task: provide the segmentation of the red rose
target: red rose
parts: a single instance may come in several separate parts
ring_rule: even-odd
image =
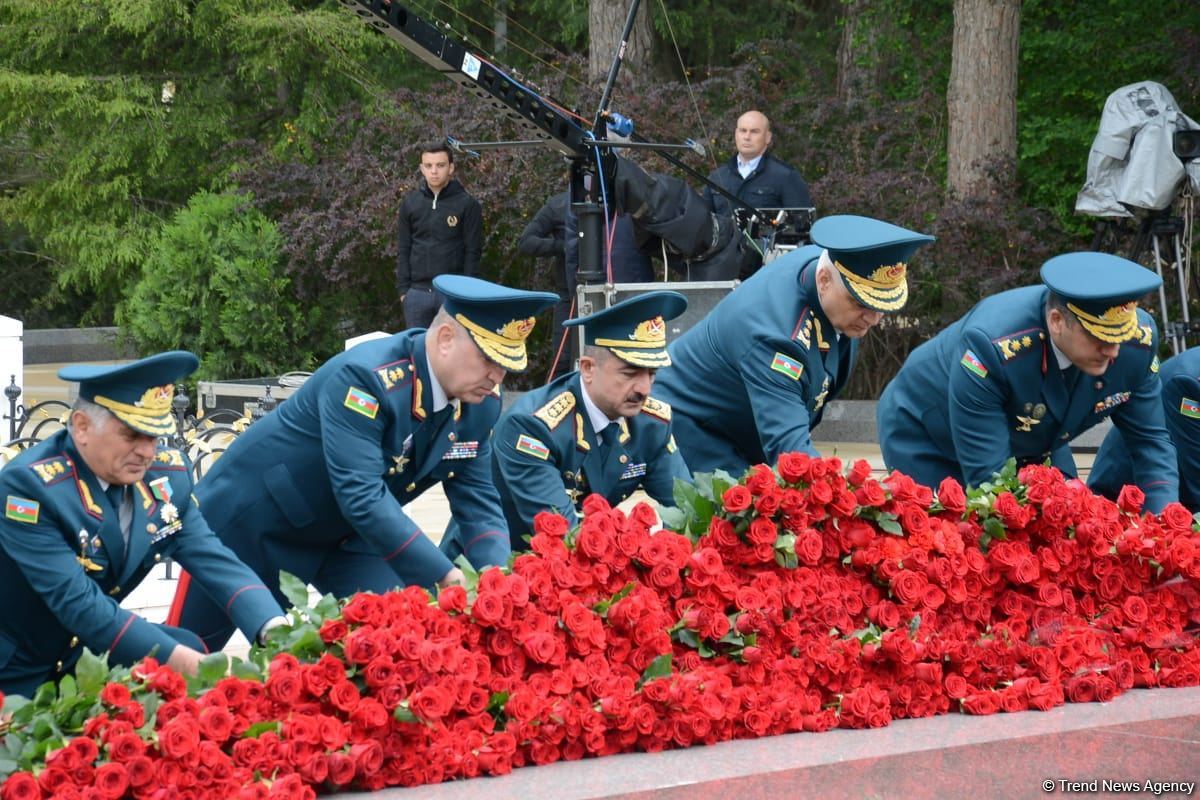
[[[419,690],[411,698],[410,707],[411,711],[422,720],[431,722],[442,718],[451,710],[453,699],[449,693],[440,686],[435,684]]]
[[[753,497],[749,489],[741,485],[736,485],[726,490],[722,496],[722,503],[726,511],[730,513],[740,513],[749,508],[753,500]]]
[[[759,495],[766,491],[777,488],[778,484],[775,474],[772,469],[764,464],[760,464],[752,467],[745,480],[746,488],[755,496]]]
[[[101,691],[100,696],[101,701],[110,706],[118,707],[123,706],[131,701],[131,695],[128,687],[123,684],[113,683],[107,683]]]
[[[272,672],[265,684],[267,695],[280,704],[290,706],[299,703],[304,691],[304,685],[303,674],[299,672]]]
[[[18,772],[11,775],[4,783],[0,795],[3,800],[40,800],[42,792],[35,777],[30,772]]]
[[[1117,501],[1118,508],[1127,513],[1136,515],[1142,510],[1145,500],[1145,494],[1141,489],[1133,485],[1126,485],[1120,490]]]
[[[95,786],[104,798],[111,800],[116,800],[124,795],[129,785],[129,779],[125,766],[117,763],[106,763],[99,766],[96,770],[93,781]]]
[[[1173,502],[1168,504],[1162,511],[1160,517],[1166,527],[1177,532],[1186,533],[1191,531],[1193,523],[1193,514],[1181,504]]]
[[[772,516],[779,510],[782,493],[777,491],[767,491],[757,498],[754,504],[756,513],[765,516]]]
[[[757,517],[751,521],[750,525],[747,532],[747,537],[750,543],[754,545],[774,545],[778,535],[778,530],[775,522],[769,518],[763,517]]]
[[[327,755],[328,767],[328,778],[330,782],[339,787],[345,786],[352,782],[355,776],[356,769],[355,760],[345,753],[335,752]]]
[[[612,508],[611,504],[601,495],[594,493],[586,497],[582,505],[585,516],[599,516],[611,512]]]
[[[947,476],[940,483],[936,493],[938,500],[945,509],[956,514],[964,514],[966,507],[966,495],[960,483],[952,477]]]
[[[320,637],[326,644],[330,644],[344,640],[348,633],[348,627],[345,622],[339,619],[327,619],[321,626],[318,632]]]
[[[125,764],[129,782],[132,787],[139,788],[150,784],[156,777],[154,763],[146,756],[138,756]]]
[[[809,490],[811,502],[819,506],[823,506],[831,502],[834,495],[832,486],[826,481],[816,481],[810,486]]]
[[[570,529],[570,525],[566,518],[556,513],[541,511],[536,514],[533,520],[534,533],[554,538],[563,538]]]
[[[200,731],[204,738],[217,744],[223,744],[232,734],[235,722],[233,715],[225,707],[212,706],[201,709],[199,716]]]
[[[1026,511],[1012,493],[1006,491],[997,496],[994,503],[993,511],[1009,530],[1023,528],[1027,520]]]
[[[486,625],[495,625],[504,617],[504,598],[497,592],[480,591],[477,596],[471,611],[473,618],[480,623]]]
[[[892,591],[900,602],[905,605],[913,605],[919,603],[922,599],[929,581],[924,574],[911,570],[901,570],[891,581]]]
[[[887,495],[882,486],[876,480],[868,480],[855,490],[855,497],[859,505],[866,507],[882,507],[887,501]]]
[[[295,773],[291,773],[275,779],[270,786],[269,797],[284,800],[302,800],[306,798],[315,796],[313,790],[305,785],[300,775]]]
[[[329,699],[333,706],[344,712],[350,712],[356,707],[360,699],[359,691],[355,685],[347,680],[342,680],[330,686]]]
[[[822,556],[824,545],[821,535],[816,531],[810,528],[797,535],[795,542],[795,552],[799,562],[808,566],[817,566]]]
[[[777,464],[780,476],[785,482],[794,484],[807,480],[809,475],[811,458],[807,453],[794,452],[780,454]]]
[[[962,709],[966,713],[977,715],[988,715],[996,713],[1000,707],[1000,699],[997,693],[989,691],[971,695],[961,700]]]
[[[852,464],[847,476],[847,481],[850,486],[858,487],[864,484],[867,479],[871,476],[873,470],[869,462],[863,459],[859,459]]]
[[[188,714],[182,714],[164,725],[158,732],[159,746],[164,755],[177,760],[183,759],[197,750],[200,742],[200,734],[195,718]]]
[[[352,745],[349,755],[355,762],[358,772],[364,777],[368,777],[379,771],[383,765],[384,755],[383,750],[378,741],[372,740]]]
[[[1143,623],[1147,620],[1149,613],[1149,608],[1147,603],[1142,597],[1136,596],[1129,596],[1124,601],[1122,605],[1122,610],[1128,622],[1135,625]]]
[[[900,513],[900,521],[903,528],[909,535],[917,535],[925,533],[929,530],[929,519],[927,514],[924,509],[912,504],[904,504]]]
[[[437,599],[439,608],[448,613],[460,613],[464,612],[467,606],[467,594],[465,588],[456,584],[441,588],[438,592]]]

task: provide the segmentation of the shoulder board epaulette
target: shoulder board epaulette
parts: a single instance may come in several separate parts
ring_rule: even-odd
[[[798,342],[806,348],[810,347],[813,327],[813,317],[810,307],[805,307],[801,312],[796,324],[793,330],[791,338]]]
[[[405,385],[413,374],[415,368],[408,358],[374,367],[372,371],[376,374],[385,392],[390,392]]]
[[[176,449],[162,449],[157,452],[149,469],[178,470],[186,469],[186,464],[182,452]]]
[[[1045,339],[1045,332],[1039,329],[1028,329],[1003,336],[992,340],[1003,361],[1007,361],[1034,351],[1037,344]]]
[[[52,485],[73,475],[73,468],[69,460],[63,454],[29,464],[29,468],[35,472],[45,485]]]
[[[567,418],[576,405],[576,400],[573,392],[566,390],[557,395],[535,412],[534,416],[541,420],[550,430],[554,430],[563,420]]]
[[[1153,342],[1153,329],[1148,325],[1139,325],[1137,336],[1128,344],[1149,348]]]
[[[644,402],[642,408],[642,412],[665,422],[670,422],[672,413],[671,406],[667,403],[648,396]]]

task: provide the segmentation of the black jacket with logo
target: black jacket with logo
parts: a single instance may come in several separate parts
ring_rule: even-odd
[[[434,277],[448,273],[478,276],[482,249],[482,215],[480,203],[468,193],[457,180],[452,180],[435,196],[423,180],[421,189],[407,193],[401,204],[398,222],[397,288],[402,296],[412,287],[429,288]]]

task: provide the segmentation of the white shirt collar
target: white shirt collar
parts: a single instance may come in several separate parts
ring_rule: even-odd
[[[437,413],[443,409],[448,405],[453,405],[457,410],[459,402],[457,398],[450,400],[435,374],[429,361],[428,354],[426,351],[425,355],[427,371],[429,376],[430,387],[432,399],[432,412]]]
[[[582,399],[594,432],[598,435],[613,422],[597,407],[590,397],[587,387],[581,380],[581,391]]]
[[[756,169],[762,159],[763,153],[758,156],[746,162],[739,154],[737,157],[737,164],[739,173],[744,179]]]
[[[1067,355],[1058,348],[1051,337],[1050,341],[1057,363],[1061,371],[1065,371],[1073,365],[1073,364]]]

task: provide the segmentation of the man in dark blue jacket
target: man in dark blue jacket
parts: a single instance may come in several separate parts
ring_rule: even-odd
[[[1161,285],[1161,278],[1137,264],[1109,253],[1080,252],[1058,256],[1047,261],[1040,270],[1044,285],[1009,290],[981,300],[968,314],[913,351],[883,393],[877,408],[879,440],[885,464],[935,488],[947,475],[970,487],[982,484],[1014,457],[1020,465],[1048,460],[1070,478],[1077,475],[1069,441],[1110,416],[1138,457],[1133,469],[1136,483],[1146,494],[1146,507],[1154,512],[1178,498],[1176,456],[1164,423],[1157,351],[1160,336],[1151,316],[1137,307],[1137,300]]]
[[[1159,376],[1162,387],[1162,403],[1166,427],[1175,448],[1179,477],[1179,501],[1193,513],[1200,512],[1200,349],[1190,349],[1162,363]],[[1093,491],[1115,499],[1123,486],[1135,483],[1135,462],[1121,430],[1115,425],[1106,436],[1096,456],[1088,482]]]
[[[406,328],[427,328],[444,300],[431,284],[435,277],[444,274],[478,276],[483,242],[481,205],[453,178],[455,167],[451,149],[442,141],[423,146],[421,156],[421,186],[404,197],[400,207],[398,223],[397,286],[404,310]]]
[[[429,586],[461,582],[462,574],[402,507],[436,483],[441,483],[463,536],[467,558],[477,567],[508,563],[509,535],[490,470],[491,429],[500,415],[499,386],[506,373],[527,368],[525,342],[534,325],[534,314],[556,302],[555,294],[511,289],[466,276],[439,276],[434,284],[447,300],[428,330],[415,329],[359,345],[327,361],[289,399],[238,437],[200,482],[196,492],[217,535],[254,570],[280,599],[279,572],[284,569],[321,590],[343,598],[359,591],[383,592],[402,584]],[[226,613],[203,592],[190,591],[181,584],[176,600],[180,625],[201,635],[211,648],[223,646],[231,632]]]
[[[809,188],[797,171],[767,153],[772,137],[769,119],[759,111],[751,110],[739,116],[735,133],[736,156],[711,173],[708,179],[754,208],[807,208],[812,206]],[[731,215],[735,209],[728,199],[706,186],[705,197],[714,212],[723,215]]]

